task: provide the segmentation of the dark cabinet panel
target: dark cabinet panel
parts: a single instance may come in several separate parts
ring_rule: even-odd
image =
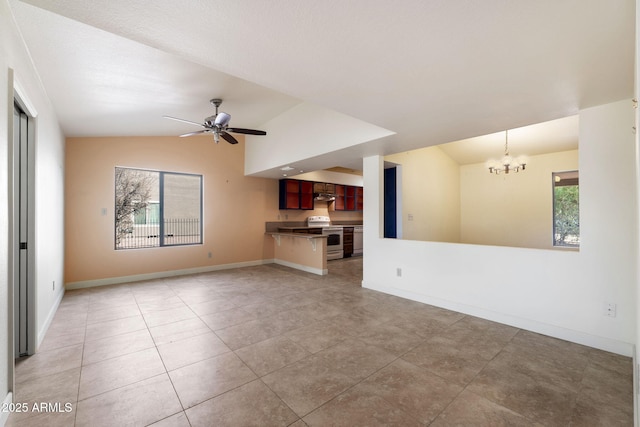
[[[355,194],[356,203],[355,210],[358,211],[363,211],[363,187],[356,187],[356,196]]]
[[[280,209],[298,209],[300,204],[300,195],[299,182],[292,180],[284,180],[285,193],[284,195],[285,199],[284,207],[281,203]]]
[[[345,210],[345,186],[343,185],[335,185],[335,194],[336,194],[334,202],[334,210],[338,211],[342,211]]]
[[[363,211],[363,188],[361,187],[342,185],[336,185],[336,197],[334,207],[335,211]]]
[[[351,186],[346,186],[345,191],[345,210],[350,211],[354,211],[355,209],[355,187]]]
[[[343,257],[351,257],[353,253],[353,239],[354,227],[343,227]]]
[[[303,181],[291,179],[284,179],[279,181],[279,209],[297,209],[310,210],[314,209],[313,182],[309,181]]]
[[[300,181],[300,209],[306,210],[310,210],[314,209],[314,201],[313,186],[313,182],[307,181]]]

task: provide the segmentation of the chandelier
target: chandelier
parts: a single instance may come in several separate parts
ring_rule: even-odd
[[[486,166],[489,170],[490,173],[494,173],[497,175],[501,173],[507,174],[511,172],[517,172],[525,170],[527,160],[525,156],[520,156],[517,158],[510,156],[508,146],[508,129],[505,132],[505,142],[504,155],[501,160],[494,160],[492,159],[487,161]]]

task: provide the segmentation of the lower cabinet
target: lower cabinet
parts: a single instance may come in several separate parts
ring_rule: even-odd
[[[354,227],[343,227],[343,248],[344,258],[353,256],[353,241]]]

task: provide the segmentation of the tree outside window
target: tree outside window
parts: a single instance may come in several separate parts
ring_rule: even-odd
[[[567,247],[580,247],[579,200],[579,176],[578,171],[569,171],[567,172],[558,172],[552,174],[553,178],[553,242],[554,246]]]
[[[134,231],[134,225],[138,223],[140,215],[144,215],[151,199],[152,194],[152,190],[158,187],[158,172],[116,167],[115,171],[115,234],[116,248],[118,248],[123,244],[123,240],[131,235]]]

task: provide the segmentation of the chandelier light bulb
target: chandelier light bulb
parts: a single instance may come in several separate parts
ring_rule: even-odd
[[[528,159],[527,156],[522,155],[517,158],[517,162],[521,165],[523,170],[524,170],[527,163],[528,163]]]
[[[494,159],[489,159],[485,164],[485,165],[490,171],[491,172],[497,167],[499,166],[499,162],[498,162]]]

